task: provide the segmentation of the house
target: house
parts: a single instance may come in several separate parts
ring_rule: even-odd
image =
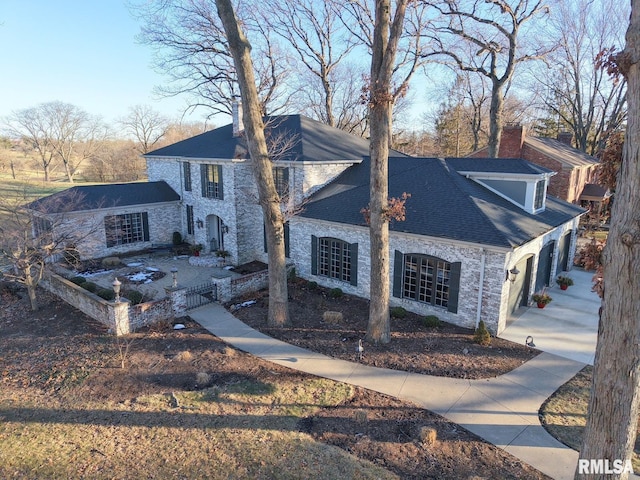
[[[500,333],[506,326],[508,318],[519,308],[528,304],[531,294],[549,285],[556,274],[570,267],[574,250],[579,217],[584,211],[576,206],[545,194],[547,184],[554,172],[525,161],[514,159],[478,159],[391,158],[389,162],[389,196],[398,197],[404,192],[412,194],[406,203],[406,221],[392,221],[390,226],[391,304],[422,314],[433,314],[451,323],[472,328],[481,320],[494,332]],[[304,211],[290,221],[291,260],[295,263],[298,275],[366,298],[369,291],[369,234],[360,210],[369,202],[369,161],[365,160],[347,170],[309,199]]]
[[[76,231],[82,234],[81,245],[77,245],[81,259],[100,258],[141,250],[160,244],[170,244],[177,225],[181,224],[180,197],[165,181],[83,186],[76,186],[32,202],[29,206],[36,216],[45,221],[36,223],[36,230],[47,230],[48,216],[63,215],[59,222],[54,222],[55,228]]]
[[[452,323],[473,328],[482,319],[494,333],[501,333],[513,312],[529,303],[530,295],[550,284],[556,274],[571,267],[579,218],[585,212],[576,206],[547,194],[547,187],[555,172],[522,159],[414,158],[392,151],[389,163],[389,192],[394,198],[410,192],[406,205],[406,221],[393,221],[390,228],[391,303],[422,314],[433,314]],[[203,244],[205,253],[226,250],[233,265],[255,260],[267,261],[263,217],[238,115],[233,123],[146,154],[149,183],[99,187],[91,196],[104,194],[114,203],[107,208],[96,210],[105,226],[100,250],[92,250],[91,255],[106,255],[169,240],[170,232],[178,231],[190,242]],[[280,152],[274,159],[273,174],[286,211],[293,212],[285,228],[285,253],[299,276],[366,298],[369,294],[369,234],[361,210],[369,204],[369,142],[300,115],[268,117],[266,135],[272,150]],[[117,242],[110,241],[114,215],[117,219]],[[129,224],[135,220],[143,226],[132,230]],[[165,195],[152,193],[161,188]]]
[[[571,203],[579,203],[583,201],[592,201],[592,193],[597,190],[596,175],[599,162],[596,158],[581,151],[571,146],[572,134],[565,132],[560,133],[556,139],[530,136],[526,134],[526,130],[523,126],[510,124],[503,128],[498,154],[499,158],[517,158],[526,160],[556,172],[549,182],[548,193]],[[489,152],[486,146],[468,156],[476,158],[485,158]],[[583,198],[586,187],[590,198]]]

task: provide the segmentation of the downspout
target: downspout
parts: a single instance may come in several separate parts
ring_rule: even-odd
[[[483,288],[485,272],[486,258],[486,250],[482,249],[481,263],[480,268],[480,275],[478,296],[477,303],[476,323],[475,324],[476,329],[478,328],[481,317],[482,306],[483,292]]]

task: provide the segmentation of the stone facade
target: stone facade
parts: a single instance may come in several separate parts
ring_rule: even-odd
[[[262,210],[258,202],[258,190],[254,180],[250,162],[246,160],[189,161],[191,173],[191,191],[185,190],[183,162],[175,158],[148,157],[147,168],[149,181],[165,180],[182,198],[179,216],[169,229],[179,231],[188,243],[204,245],[203,253],[210,253],[213,249],[210,234],[210,223],[220,218],[229,231],[223,234],[223,246],[230,254],[228,263],[237,265],[257,259],[265,260],[264,246],[263,217]],[[353,163],[339,161],[335,163],[293,162],[280,165],[289,168],[289,189],[293,194],[289,196],[298,204],[303,203],[303,199],[332,180]],[[223,174],[223,200],[202,198],[200,168],[201,163],[222,164]],[[194,226],[194,235],[187,234],[187,205],[193,206]],[[203,221],[200,228],[198,220]]]
[[[172,236],[175,226],[180,224],[180,215],[178,202],[170,203],[144,204],[125,207],[78,212],[68,216],[63,223],[59,224],[55,228],[78,232],[79,240],[76,245],[82,259],[100,258],[119,255],[124,253],[143,250],[158,245],[172,244]],[[113,215],[121,215],[131,213],[148,213],[149,240],[107,247],[107,233],[105,227],[105,217]]]
[[[567,231],[573,231],[571,253],[574,249],[577,218],[514,250],[503,249],[451,241],[445,241],[417,235],[390,232],[390,291],[393,291],[394,266],[394,252],[397,250],[404,254],[421,254],[440,258],[450,263],[461,262],[459,292],[457,313],[453,313],[444,308],[404,298],[390,297],[390,305],[401,306],[410,311],[425,315],[435,315],[446,322],[473,329],[482,319],[491,332],[498,334],[504,330],[508,316],[508,300],[511,284],[505,274],[520,258],[532,255],[536,256],[533,272],[535,276],[538,255],[542,247],[552,240],[558,242]],[[297,275],[329,288],[339,288],[347,293],[367,298],[369,294],[370,249],[368,228],[333,223],[297,217],[292,220],[290,228],[291,252],[291,261],[295,263]],[[350,243],[358,243],[357,285],[320,275],[313,275],[311,266],[312,248],[312,235],[318,237],[331,237]],[[556,271],[558,252],[556,248],[553,261],[552,272]],[[531,290],[528,295],[535,293]]]

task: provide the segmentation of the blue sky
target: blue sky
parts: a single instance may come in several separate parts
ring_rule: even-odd
[[[3,67],[0,76],[0,117],[4,117],[13,111],[31,107],[44,102],[59,101],[73,104],[110,122],[127,113],[127,109],[137,104],[147,104],[176,120],[181,115],[184,104],[180,99],[161,99],[153,93],[154,86],[162,84],[164,78],[151,69],[152,52],[149,47],[137,43],[135,37],[141,26],[130,14],[123,0],[0,0],[0,49]],[[196,117],[189,120],[202,120]]]

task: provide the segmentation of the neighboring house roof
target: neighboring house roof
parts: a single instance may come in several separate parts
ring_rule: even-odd
[[[268,142],[272,141],[281,146],[285,144],[284,153],[275,160],[293,162],[328,162],[346,160],[361,162],[362,157],[369,155],[369,141],[301,115],[268,116],[265,120],[265,134]],[[202,134],[153,151],[146,153],[145,157],[171,157],[201,159],[229,159],[238,158],[238,153],[242,151],[242,158],[246,157],[246,141],[244,135],[233,137],[233,125],[229,124]],[[402,156],[402,153],[393,151],[391,155]]]
[[[515,172],[530,173],[542,169],[523,160],[481,159],[389,158],[389,196],[398,198],[404,191],[412,195],[406,202],[406,221],[391,221],[390,230],[499,247],[512,248],[523,244],[583,213],[583,209],[551,196],[547,197],[545,212],[530,214],[458,172],[473,169],[504,171],[508,161]],[[363,162],[350,167],[332,182],[311,197],[300,216],[345,224],[364,225],[364,219],[360,210],[369,204],[369,158]]]
[[[524,140],[525,145],[529,146],[534,149],[550,157],[564,165],[571,168],[577,168],[595,165],[599,163],[596,158],[558,140],[544,137],[532,137],[526,136]]]
[[[45,213],[57,213],[73,211],[84,211],[105,208],[122,207],[134,205],[171,202],[180,200],[180,196],[164,181],[144,182],[82,186],[75,186],[63,191],[42,198],[30,203],[27,208]]]

